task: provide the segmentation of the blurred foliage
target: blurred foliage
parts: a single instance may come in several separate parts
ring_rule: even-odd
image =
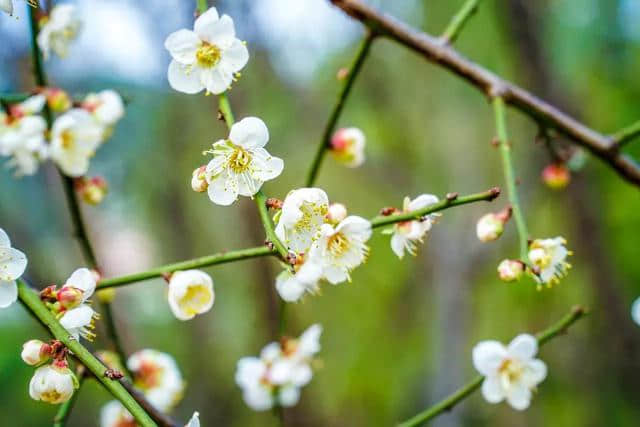
[[[488,405],[477,392],[435,425],[506,426],[635,426],[640,417],[638,353],[630,368],[617,360],[630,355],[628,348],[612,347],[623,330],[631,330],[637,343],[640,333],[627,314],[632,300],[639,295],[638,231],[640,223],[638,191],[593,158],[565,192],[556,193],[540,184],[539,172],[550,159],[544,148],[533,143],[537,128],[525,117],[511,112],[509,124],[529,228],[534,237],[566,236],[574,252],[572,273],[558,287],[538,292],[530,281],[507,285],[498,281],[495,270],[499,260],[517,252],[515,228],[511,224],[499,242],[481,245],[474,237],[475,220],[490,209],[497,210],[507,202],[503,196],[492,205],[475,205],[446,211],[417,257],[400,261],[390,252],[388,236],[374,235],[369,262],[353,274],[353,283],[324,287],[322,295],[288,307],[288,333],[294,336],[315,321],[324,325],[322,366],[303,392],[300,404],[286,414],[291,425],[390,425],[409,416],[448,393],[474,375],[470,349],[480,339],[510,340],[516,333],[540,331],[576,304],[588,306],[593,314],[541,351],[550,371],[528,411],[519,413],[504,405]],[[192,96],[115,81],[96,80],[90,75],[72,84],[75,92],[112,86],[133,100],[114,135],[93,160],[91,173],[105,175],[111,190],[103,205],[85,208],[92,237],[107,275],[115,275],[192,257],[261,243],[261,232],[252,202],[244,199],[227,209],[188,189],[192,170],[207,161],[200,153],[227,131],[216,118],[215,97]],[[387,40],[375,44],[339,123],[361,127],[368,137],[367,162],[357,170],[344,169],[327,157],[317,182],[333,200],[347,203],[350,212],[370,218],[383,206],[400,205],[405,195],[477,192],[502,183],[500,159],[489,143],[493,135],[492,113],[484,98],[462,81]],[[234,381],[235,363],[242,356],[255,354],[270,340],[268,299],[278,265],[255,260],[207,269],[214,278],[217,296],[213,311],[190,322],[175,322],[168,309],[161,279],[120,289],[113,307],[128,352],[148,347],[174,354],[188,383],[185,399],[173,415],[183,420],[199,409],[204,425],[276,425],[274,415],[248,410]],[[624,34],[622,1],[542,1],[535,7],[548,68],[594,128],[612,131],[640,118],[640,40]],[[280,178],[265,185],[267,194],[280,197],[301,184],[337,91],[336,70],[349,64],[356,42],[326,58],[308,84],[298,85],[272,70],[268,52],[251,48],[252,58],[229,96],[237,118],[256,114],[268,124],[271,136],[268,151],[285,159],[286,169]],[[50,166],[34,177],[14,180],[7,171],[0,172],[1,225],[29,256],[29,277],[42,286],[63,281],[82,262],[76,243],[72,241],[60,183]],[[47,337],[19,304],[0,312],[0,409],[0,425],[49,425],[56,408],[30,400],[26,391],[32,370],[20,361],[19,350],[26,339]],[[465,55],[526,87],[529,74],[507,25],[506,0],[486,0],[464,31],[456,45]],[[96,424],[100,406],[110,398],[94,381],[84,386],[69,424],[75,427]],[[433,33],[439,32],[463,0],[448,2],[426,2],[411,22]],[[587,187],[588,207],[596,213],[595,229],[579,229],[577,216],[584,214],[571,195],[577,185]],[[575,242],[592,239],[604,258],[594,260]],[[608,283],[596,282],[596,270],[607,264],[614,275]],[[29,67],[2,63],[2,71],[25,72]],[[613,322],[609,310],[622,311],[624,325]],[[31,80],[25,73],[15,90],[29,89]],[[602,285],[615,294],[618,304],[603,298]],[[629,144],[628,150],[640,158],[640,142]],[[383,9],[393,2],[378,2]]]

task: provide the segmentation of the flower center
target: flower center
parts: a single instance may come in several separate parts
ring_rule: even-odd
[[[64,149],[69,149],[73,148],[74,144],[74,137],[71,131],[67,130],[63,132],[62,131],[61,138],[62,142],[61,144]]]
[[[202,42],[204,43],[197,49],[196,53],[196,57],[198,64],[202,67],[209,68],[215,66],[219,61],[221,56],[221,52],[219,48],[215,45],[206,42]]]
[[[161,377],[163,370],[160,366],[151,362],[145,361],[141,363],[139,370],[136,372],[135,379],[135,385],[144,390],[152,388],[158,386],[160,383]]]
[[[328,208],[326,205],[313,203],[304,202],[300,207],[300,210],[303,214],[300,220],[296,223],[294,227],[297,232],[306,231],[311,231],[315,227],[321,225],[327,212]]]
[[[179,304],[188,315],[199,314],[202,308],[210,302],[211,298],[211,294],[205,286],[199,285],[195,285],[188,288],[184,295],[180,300]]]
[[[550,252],[544,249],[540,248],[536,248],[530,252],[529,256],[533,264],[542,269],[544,269],[549,266],[552,260],[552,256]]]
[[[502,379],[503,385],[506,387],[519,380],[523,372],[523,368],[521,364],[517,361],[510,359],[505,359],[502,363],[498,369]]]
[[[247,170],[251,161],[251,157],[250,153],[242,148],[243,147],[236,146],[228,161],[228,165],[231,170],[237,174],[241,173]]]
[[[350,247],[350,243],[346,236],[339,232],[330,237],[328,240],[327,246],[330,253],[335,257],[339,257],[345,253]]]
[[[56,402],[62,397],[61,393],[54,389],[53,390],[49,390],[42,393],[41,395],[42,399],[41,400],[48,402]]]

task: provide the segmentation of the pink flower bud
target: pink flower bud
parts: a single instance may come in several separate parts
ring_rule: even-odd
[[[63,286],[57,293],[57,299],[61,307],[66,310],[73,308],[79,305],[83,302],[83,296],[84,294],[82,290],[71,286]]]
[[[343,204],[339,203],[333,203],[329,205],[328,210],[326,216],[327,219],[330,223],[337,224],[347,217],[347,209]]]
[[[517,260],[512,260],[506,259],[501,261],[497,269],[499,277],[502,281],[509,282],[515,281],[519,280],[522,275],[524,271],[524,265],[521,261]]]
[[[206,179],[205,170],[206,172],[206,166],[203,165],[193,171],[191,184],[193,191],[198,192],[203,192],[207,191],[208,187],[208,183]]]
[[[81,198],[87,203],[93,205],[98,205],[103,201],[108,191],[108,185],[106,181],[103,177],[97,176],[96,177],[90,178],[83,177],[76,179],[75,183],[76,189]]]
[[[69,110],[72,106],[72,101],[68,94],[64,90],[57,88],[48,88],[43,91],[47,99],[47,103],[50,109],[55,112],[63,112]]]
[[[30,340],[23,344],[23,349],[21,355],[24,362],[29,365],[34,366],[42,363],[48,360],[51,356],[50,351],[51,347],[47,344],[39,340]]]
[[[478,239],[483,242],[487,242],[495,240],[499,238],[503,232],[505,223],[508,221],[511,215],[511,207],[507,207],[498,213],[490,213],[481,217],[477,223],[476,227],[476,231]]]
[[[550,188],[555,190],[559,190],[565,188],[569,184],[570,180],[570,170],[563,164],[556,163],[546,166],[542,172],[542,178],[544,183]]]
[[[353,127],[349,128],[342,128],[335,132],[331,140],[330,148],[332,153],[337,160],[348,167],[358,167],[364,162],[365,158],[364,152],[366,141],[364,133],[360,129]]]

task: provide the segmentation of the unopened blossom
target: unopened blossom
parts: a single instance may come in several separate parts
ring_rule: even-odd
[[[0,308],[6,308],[16,301],[18,295],[16,280],[21,277],[25,270],[27,265],[27,258],[24,253],[12,247],[9,237],[4,230],[0,228]]]
[[[350,279],[350,272],[366,260],[369,250],[367,243],[372,233],[371,222],[359,216],[348,216],[336,226],[328,224],[323,224],[320,231],[320,235],[309,251],[309,260],[319,264],[322,269],[322,277],[334,285]]]
[[[91,205],[99,205],[104,199],[108,190],[108,185],[105,179],[99,175],[91,178],[84,177],[76,178],[75,183],[75,189],[83,201]]]
[[[123,405],[116,399],[105,404],[100,411],[100,427],[136,427],[138,425],[135,419]]]
[[[171,276],[169,283],[168,299],[171,310],[178,320],[189,320],[200,314],[208,312],[214,304],[215,296],[212,278],[205,272],[198,270],[175,271]]]
[[[55,363],[37,368],[29,384],[29,393],[32,399],[42,401],[53,404],[58,404],[63,403],[70,399],[77,387],[77,380],[72,372],[65,366],[59,366]]]
[[[517,260],[505,259],[500,262],[497,269],[500,280],[508,282],[516,281],[520,279],[525,270],[525,266],[521,261]]]
[[[86,174],[89,168],[89,161],[102,141],[104,128],[85,110],[81,109],[72,109],[57,118],[53,124],[51,132],[50,156],[65,174],[72,177],[78,177]]]
[[[479,219],[476,226],[476,233],[479,240],[483,242],[489,242],[497,239],[503,234],[505,223],[509,220],[512,211],[510,207],[509,207],[497,213],[490,213],[486,214]]]
[[[200,427],[199,412],[195,411],[197,412],[194,412],[191,418],[185,426],[186,427]]]
[[[542,179],[545,184],[550,188],[555,190],[559,190],[565,188],[569,184],[570,180],[570,172],[566,165],[559,163],[554,163],[545,167],[542,172]]]
[[[207,151],[213,158],[206,167],[206,178],[208,185],[208,195],[212,202],[221,205],[231,205],[239,195],[250,197],[257,193],[264,182],[275,178],[281,174],[284,166],[282,159],[272,156],[263,148],[269,140],[269,132],[264,122],[257,117],[248,117],[234,124],[230,130],[229,137],[225,140],[219,140],[213,144],[213,148]]]
[[[23,349],[21,353],[21,357],[24,362],[29,365],[33,366],[38,365],[50,359],[51,355],[50,349],[52,347],[40,340],[34,339],[28,341],[23,344]]]
[[[59,88],[47,88],[44,90],[44,94],[46,97],[47,104],[52,111],[59,113],[64,112],[70,109],[73,105],[72,99],[67,92]]]
[[[170,52],[172,59],[168,69],[168,79],[172,88],[178,91],[190,94],[194,94],[206,89],[208,93],[220,94],[228,89],[234,80],[234,76],[245,66],[249,58],[248,50],[243,42],[236,38],[233,20],[227,15],[219,16],[216,8],[212,7],[196,19],[193,31],[182,29],[170,34],[165,41],[165,48]]]
[[[58,307],[58,311],[62,314],[59,320],[61,325],[73,336],[77,339],[81,336],[89,340],[93,339],[96,335],[91,331],[94,327],[94,320],[99,317],[90,305],[89,299],[94,293],[96,286],[96,282],[95,277],[89,269],[85,268],[79,268],[72,273],[65,283],[56,293]]]
[[[198,192],[203,192],[207,191],[208,187],[208,183],[206,177],[206,164],[194,170],[192,174],[191,186],[193,191]]]
[[[631,315],[633,320],[639,325],[640,325],[640,297],[633,302],[631,309]]]
[[[293,268],[293,272],[288,268],[282,271],[276,278],[276,288],[282,299],[288,302],[293,302],[297,301],[306,293],[314,294],[318,291],[319,287],[318,283],[322,277],[322,266],[314,261],[305,260],[304,254],[297,257],[297,261]]]
[[[124,115],[124,103],[120,95],[115,90],[105,90],[100,92],[88,94],[82,102],[81,106],[93,116],[97,122],[106,127],[110,127],[116,124]]]
[[[559,282],[562,277],[566,276],[571,266],[566,260],[567,256],[572,255],[572,252],[566,249],[566,240],[562,237],[554,237],[556,238],[536,239],[529,246],[528,258],[536,269],[534,277],[538,283],[550,286]]]
[[[359,128],[352,127],[348,128],[341,128],[333,134],[330,144],[330,150],[336,160],[348,167],[357,167],[363,164],[365,160],[365,149],[366,139],[364,134]]]
[[[391,247],[394,252],[401,260],[404,256],[405,251],[412,255],[416,255],[417,249],[417,244],[423,242],[426,235],[441,214],[433,213],[414,220],[410,220],[397,223],[390,229],[385,231],[385,233],[392,233],[391,242]],[[439,199],[434,195],[427,194],[423,194],[412,200],[408,197],[404,198],[402,211],[395,213],[404,214],[420,210],[438,202]]]
[[[322,190],[318,188],[300,188],[289,192],[284,201],[280,212],[275,230],[278,239],[295,252],[306,252],[314,241],[320,236],[320,229],[325,220],[328,210],[329,204],[327,194]]]
[[[529,407],[532,394],[537,385],[545,379],[547,372],[547,368],[544,362],[535,358],[538,348],[537,340],[531,334],[521,334],[514,338],[507,347],[497,341],[482,341],[473,348],[473,363],[475,368],[485,377],[482,386],[483,397],[490,403],[498,403],[505,400],[515,409],[523,410]]]
[[[288,407],[296,404],[300,396],[300,388],[308,383],[313,375],[311,364],[314,356],[320,349],[319,339],[322,329],[320,325],[313,325],[303,333],[299,339],[284,338],[280,343],[273,342],[264,347],[259,357],[244,357],[238,361],[235,379],[237,384],[242,388],[244,401],[248,406],[257,411],[262,411],[270,409],[275,405]]]
[[[337,224],[343,220],[347,217],[348,213],[346,206],[340,203],[330,203],[327,213],[325,217],[327,222],[334,224]]]
[[[40,22],[41,27],[37,39],[37,43],[45,59],[48,59],[51,51],[55,52],[59,57],[63,58],[68,55],[69,46],[72,41],[76,39],[81,27],[81,22],[78,16],[76,5],[65,3],[54,6],[50,14],[42,19]]]
[[[127,367],[132,372],[135,386],[142,391],[149,402],[156,408],[161,411],[166,412],[173,408],[179,401],[182,397],[184,389],[184,382],[179,369],[175,361],[170,355],[151,349],[145,349],[132,354],[127,361]]]

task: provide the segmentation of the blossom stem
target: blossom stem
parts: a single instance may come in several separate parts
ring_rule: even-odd
[[[400,222],[419,219],[429,214],[452,207],[480,201],[491,201],[500,195],[500,189],[496,187],[486,191],[465,196],[457,196],[454,198],[446,198],[436,203],[421,209],[402,214],[386,216],[379,216],[371,220],[372,228],[376,228]]]
[[[336,104],[335,104],[324,129],[321,141],[316,152],[308,173],[306,183],[306,187],[311,187],[316,179],[319,169],[330,143],[331,136],[345,104],[347,98],[353,86],[353,84],[364,63],[376,34],[374,31],[368,30],[364,38],[361,43],[350,69],[339,94]]]
[[[136,401],[127,391],[118,380],[110,379],[106,374],[107,368],[96,358],[78,341],[72,338],[68,331],[59,323],[55,316],[41,301],[38,293],[28,287],[24,281],[18,280],[17,282],[19,299],[38,320],[45,325],[53,336],[64,344],[85,367],[94,374],[97,380],[101,382],[108,391],[123,404],[126,409],[132,414],[140,425],[144,427],[157,425]]]
[[[208,7],[208,3],[207,0],[196,0],[196,8],[198,13],[201,14],[207,11]]]
[[[285,262],[289,253],[287,248],[278,238],[275,233],[274,227],[271,218],[270,218],[266,204],[267,198],[261,190],[255,194],[254,198],[258,208],[261,220],[267,236],[267,238],[273,245]]]
[[[484,380],[484,376],[478,376],[444,399],[416,415],[410,419],[399,424],[398,427],[411,427],[418,426],[453,408],[458,403],[479,388]],[[537,341],[540,347],[553,338],[563,333],[575,322],[586,314],[586,310],[580,306],[576,306],[566,315],[553,325],[536,335]]]
[[[511,156],[511,148],[507,133],[506,120],[506,109],[503,97],[496,96],[492,99],[492,103],[495,115],[496,130],[503,167],[505,181],[507,186],[508,196],[519,237],[520,259],[527,264],[528,256],[528,241],[529,237],[526,225],[522,211],[517,190],[517,182]]]
[[[477,11],[480,0],[467,0],[459,11],[454,15],[446,28],[440,38],[443,44],[451,44],[456,40],[464,26],[471,16]]]
[[[227,126],[230,130],[235,121],[229,101],[228,97],[225,92],[219,95],[219,110],[222,115]]]
[[[277,253],[274,249],[271,249],[265,246],[244,249],[218,253],[202,257],[165,265],[143,272],[112,278],[103,279],[98,283],[97,290],[101,289],[120,286],[153,278],[161,277],[165,274],[176,272],[174,271],[193,269],[258,257],[273,255]]]

